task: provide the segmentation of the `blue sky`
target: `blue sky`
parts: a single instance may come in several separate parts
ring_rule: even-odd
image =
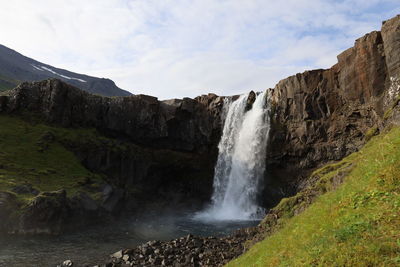
[[[84,0],[20,0],[16,1],[0,0],[2,8],[0,12],[0,43],[16,50],[30,57],[57,67],[91,75],[112,78],[120,87],[137,94],[149,94],[163,99],[177,97],[192,97],[210,92],[222,95],[229,95],[272,87],[281,79],[307,69],[327,68],[336,63],[336,55],[353,44],[355,39],[373,30],[379,30],[383,21],[400,13],[400,0],[348,0],[338,1],[316,0],[290,0],[286,1],[250,0]]]

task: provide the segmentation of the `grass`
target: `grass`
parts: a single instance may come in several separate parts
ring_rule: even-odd
[[[388,120],[393,114],[396,107],[400,102],[400,96],[398,96],[391,104],[389,108],[386,111],[383,116],[384,121],[385,120]]]
[[[90,181],[93,183],[100,183],[103,179],[101,175],[92,173],[83,166],[72,152],[63,145],[62,141],[68,138],[72,140],[80,139],[84,139],[83,136],[94,138],[95,130],[87,129],[69,129],[53,127],[42,124],[32,124],[19,118],[10,116],[0,115],[0,191],[11,191],[16,185],[29,184],[39,191],[52,191],[61,189],[65,189],[68,195],[72,195],[76,192],[84,189],[82,185]],[[33,195],[17,195],[23,200],[27,201],[33,197]]]
[[[298,200],[301,196],[282,200],[276,209],[284,213],[279,220],[278,226],[272,234],[252,247],[248,252],[226,266],[234,266],[400,266],[400,128],[396,127],[380,135],[372,137],[362,150],[349,156],[334,166],[330,165],[317,171],[312,175],[319,175],[319,180],[315,186],[317,188],[322,185],[331,185],[331,188],[325,188],[327,192],[317,197],[312,204],[297,216],[293,216],[293,210],[297,209],[301,204]],[[332,186],[332,178],[347,166],[351,166],[345,174],[343,185]]]
[[[67,190],[67,195],[71,196],[80,191],[84,191],[95,199],[99,198],[97,189],[100,183],[107,182],[117,186],[125,186],[123,179],[115,179],[114,176],[118,176],[118,163],[108,169],[100,170],[105,173],[94,173],[85,168],[80,162],[76,155],[108,156],[116,161],[129,159],[133,162],[151,162],[152,167],[166,170],[164,174],[165,179],[171,178],[177,181],[185,181],[190,180],[200,183],[207,178],[208,170],[204,158],[188,153],[162,149],[155,150],[139,146],[132,143],[120,141],[106,137],[93,128],[65,128],[47,125],[43,123],[43,118],[36,114],[25,112],[16,116],[0,115],[0,191],[11,192],[16,185],[29,184],[34,188],[40,191],[53,191],[63,189]],[[132,195],[141,196],[143,189],[138,183],[125,189]],[[31,200],[34,196],[30,194],[25,195],[17,194],[18,198],[24,204]],[[91,181],[92,187],[88,186],[87,181]]]

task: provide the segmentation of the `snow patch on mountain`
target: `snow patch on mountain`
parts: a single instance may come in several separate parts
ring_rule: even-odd
[[[55,71],[47,67],[43,66],[38,66],[31,64],[34,69],[41,71],[47,71],[51,73],[59,76],[65,79],[71,80],[75,80],[77,81],[86,83],[87,81],[82,79],[71,77],[58,73]]]

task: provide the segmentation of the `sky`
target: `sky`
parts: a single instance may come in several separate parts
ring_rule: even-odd
[[[337,62],[336,56],[342,51],[352,46],[355,40],[368,32],[381,29],[381,22],[400,13],[400,0],[344,0],[338,1],[316,0],[124,0],[0,0],[0,43],[38,61],[71,71],[114,80],[118,86],[135,94],[146,94],[156,96],[161,99],[191,97],[212,92],[221,95],[231,95],[274,87],[278,81],[296,73],[318,68],[328,68]]]

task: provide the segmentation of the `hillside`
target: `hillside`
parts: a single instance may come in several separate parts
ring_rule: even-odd
[[[0,176],[0,215],[2,219],[0,223],[0,232],[31,233],[59,233],[80,224],[86,224],[106,214],[107,210],[114,207],[109,205],[114,189],[106,180],[104,175],[92,172],[83,166],[78,157],[68,149],[68,145],[76,143],[92,143],[97,144],[106,140],[93,130],[87,129],[65,129],[57,127],[46,126],[33,117],[17,118],[18,117],[0,115]],[[110,190],[107,194],[105,190]]]
[[[130,93],[117,87],[113,81],[109,79],[93,77],[91,76],[75,73],[67,70],[56,68],[27,57],[17,52],[2,45],[0,45],[0,91],[11,89],[18,85],[20,83],[26,81],[38,81],[50,78],[55,78],[60,79],[83,90],[96,94],[107,96],[126,96],[131,95]]]
[[[294,197],[282,200],[274,210],[279,212],[280,218],[271,235],[251,248],[247,253],[227,265],[228,266],[398,266],[400,262],[400,127],[394,127],[387,132],[372,138],[360,151],[352,154],[334,165],[328,165],[318,170],[313,174],[321,176],[314,188],[308,190],[314,190],[318,187],[322,187],[322,191],[331,191],[320,196],[306,210],[306,193],[302,192]],[[262,223],[267,228],[268,219]]]

